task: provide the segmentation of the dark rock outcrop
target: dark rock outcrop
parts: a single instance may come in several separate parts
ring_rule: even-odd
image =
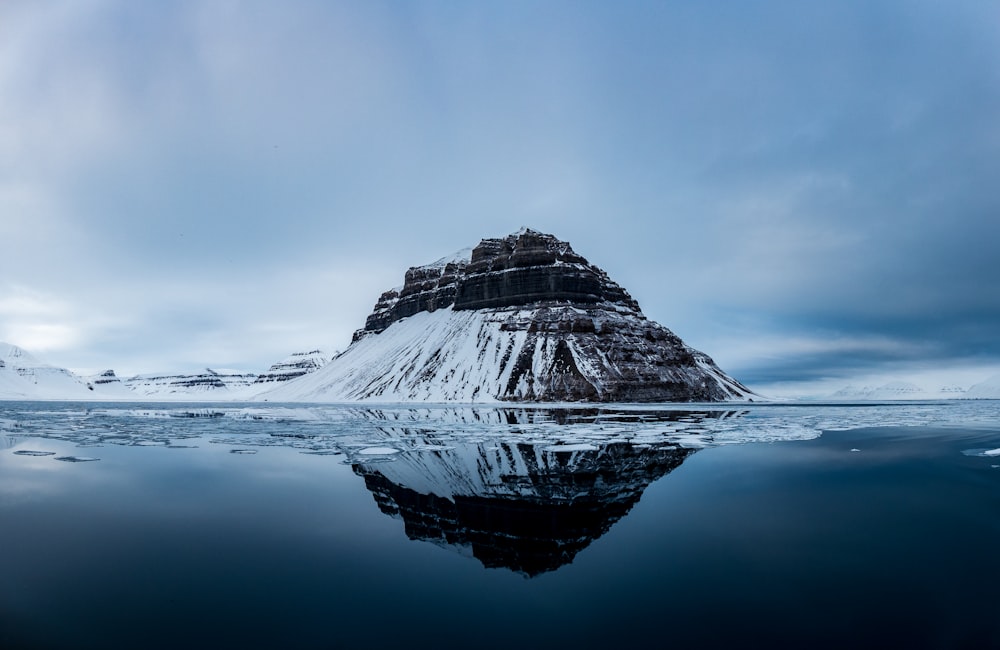
[[[106,385],[121,384],[120,380],[115,373],[113,369],[109,369],[91,378],[90,383],[97,385]]]
[[[394,322],[423,311],[432,312],[452,305],[456,310],[502,308],[544,303],[561,303],[587,305],[606,303],[618,305],[622,309],[638,313],[640,309],[636,301],[604,272],[573,251],[570,245],[550,235],[526,229],[505,238],[484,239],[473,249],[467,259],[441,260],[435,264],[407,269],[402,288],[389,290],[381,295],[364,328],[355,334],[355,341],[368,334],[381,332]]]
[[[552,301],[582,304],[613,303],[634,311],[639,311],[638,304],[604,272],[573,251],[569,244],[554,237],[529,230],[502,239],[485,239],[472,251],[471,260],[456,288],[455,309],[483,309],[509,307]]]
[[[313,372],[321,368],[328,362],[328,357],[319,349],[306,352],[294,353],[285,359],[272,365],[267,371],[256,377],[253,384],[275,384],[289,381]]]

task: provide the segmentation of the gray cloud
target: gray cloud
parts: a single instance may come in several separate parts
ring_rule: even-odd
[[[1000,230],[994,177],[1000,166],[1000,10],[980,3],[769,3],[765,5],[631,3],[613,8],[603,3],[473,5],[183,2],[166,5],[13,2],[0,7],[0,234],[0,305],[31,294],[60,308],[2,312],[0,336],[25,336],[61,365],[167,369],[200,363],[259,366],[298,347],[343,346],[383,288],[398,283],[404,269],[527,224],[563,237],[634,293],[646,312],[750,382],[803,381],[934,359],[940,366],[1000,363],[1000,266],[993,261]],[[882,342],[886,345],[775,352],[774,340]]]

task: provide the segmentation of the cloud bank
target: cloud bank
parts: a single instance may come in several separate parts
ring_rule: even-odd
[[[1000,368],[1000,270],[994,250],[1000,238],[1000,197],[994,189],[1000,158],[1000,12],[990,3],[832,2],[734,6],[730,3],[472,3],[183,2],[158,4],[111,1],[38,3],[14,0],[0,9],[0,339],[34,349],[61,366],[129,372],[189,369],[209,365],[260,369],[295,349],[343,348],[382,290],[399,283],[404,269],[526,225],[561,236],[632,292],[646,311],[750,385],[800,385],[882,373]]]

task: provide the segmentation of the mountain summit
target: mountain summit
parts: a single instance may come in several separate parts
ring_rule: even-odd
[[[470,251],[406,270],[403,287],[382,293],[364,327],[356,332],[350,347],[320,370],[264,394],[265,399],[336,401],[562,401],[625,402],[742,400],[755,394],[719,369],[708,356],[691,348],[665,327],[647,319],[629,293],[571,248],[570,244],[548,234],[524,229],[504,238],[484,239]]]

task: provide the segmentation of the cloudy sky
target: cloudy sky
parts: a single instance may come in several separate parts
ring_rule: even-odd
[[[114,368],[119,374],[218,367],[261,370],[294,350],[345,348],[382,290],[400,283],[405,269],[526,225],[559,236],[628,289],[647,313],[751,386],[783,394],[885,379],[969,385],[1000,371],[1000,5],[990,2],[585,2],[357,2],[4,0],[0,10],[0,340],[26,347],[51,364],[87,371]]]

